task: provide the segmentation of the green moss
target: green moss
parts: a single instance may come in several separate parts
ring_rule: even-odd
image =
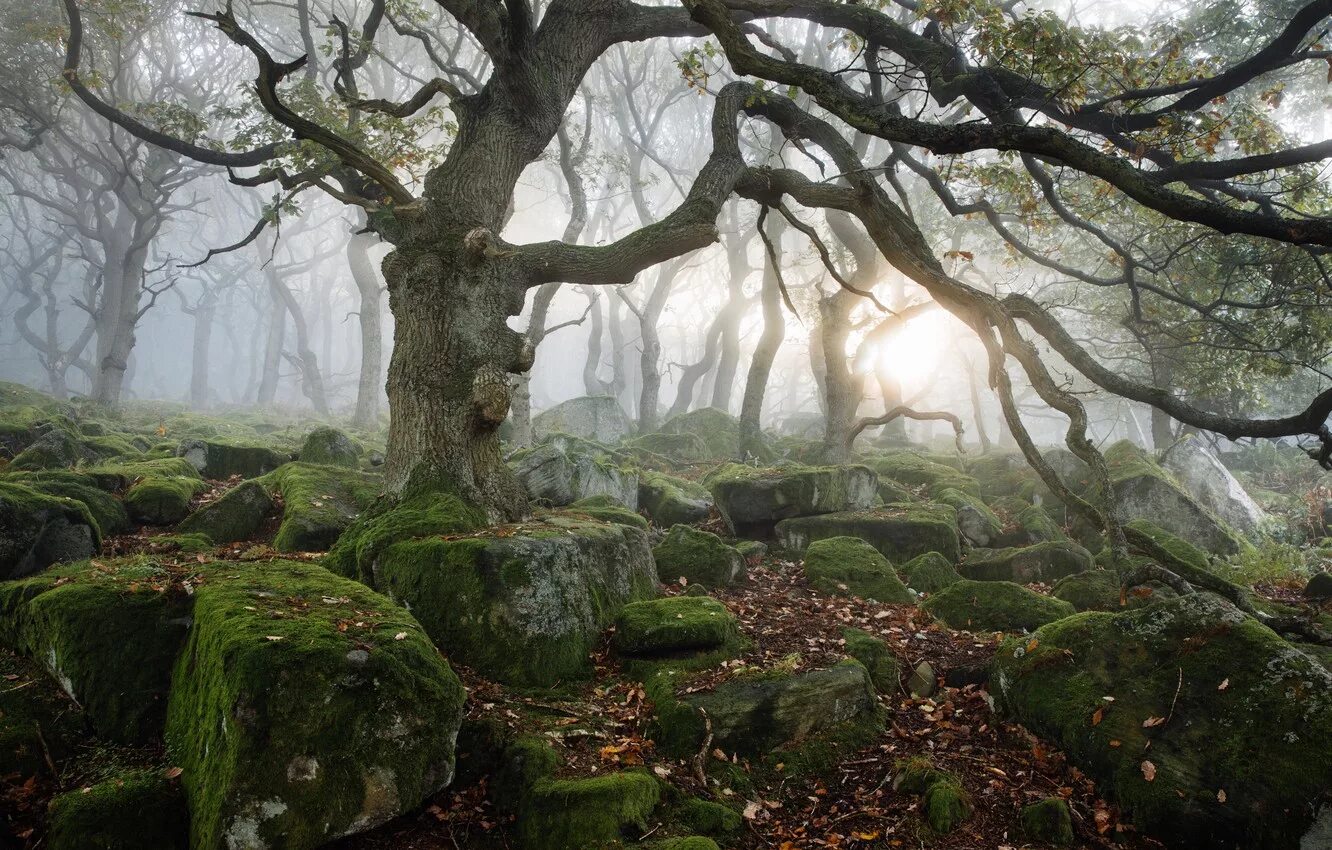
[[[941,489],[933,496],[934,500],[952,507],[958,514],[960,528],[964,536],[975,545],[988,545],[1003,532],[1003,523],[990,507],[977,496],[952,487],[946,487]]]
[[[276,507],[265,486],[256,481],[244,481],[226,492],[221,497],[197,510],[177,526],[177,532],[184,534],[200,534],[217,544],[224,544],[251,539],[261,526],[265,518]]]
[[[209,479],[224,480],[234,476],[245,478],[255,478],[275,470],[289,460],[289,456],[266,446],[219,440],[192,439],[183,441],[177,449],[177,455],[191,464],[197,472]]]
[[[662,473],[644,470],[640,472],[638,494],[639,505],[657,525],[665,527],[696,522],[706,518],[712,507],[712,497],[708,490],[699,484]]]
[[[59,778],[51,775],[46,756],[59,765],[86,741],[87,732],[82,712],[60,689],[39,664],[12,651],[0,648],[0,705],[0,764],[5,766],[6,773],[16,773],[22,777],[41,776],[54,781]]]
[[[681,463],[693,463],[724,455],[714,455],[708,443],[698,435],[690,432],[676,433],[657,433],[646,434],[628,441],[624,445],[626,450],[633,452],[641,451]]]
[[[1017,515],[1016,521],[1028,539],[1033,542],[1066,540],[1067,536],[1061,528],[1055,523],[1041,506],[1029,505],[1021,510]]]
[[[908,561],[901,569],[907,586],[921,593],[933,593],[963,579],[949,559],[937,552],[927,552]]]
[[[80,471],[91,478],[98,486],[111,491],[125,491],[138,481],[145,478],[186,478],[196,480],[201,480],[196,470],[181,458],[164,458],[106,463],[84,469]]]
[[[1148,537],[1159,547],[1167,552],[1172,562],[1182,562],[1196,570],[1211,571],[1210,560],[1206,553],[1197,547],[1155,524],[1143,519],[1137,519],[1125,524],[1125,528],[1134,530]]]
[[[720,850],[719,846],[711,838],[695,836],[685,836],[665,839],[650,846],[655,850]]]
[[[903,563],[927,552],[938,552],[954,563],[960,559],[961,548],[955,511],[950,506],[932,503],[893,503],[872,510],[852,511],[787,519],[778,523],[776,530],[778,538],[787,549],[801,553],[812,541],[839,536],[857,537],[868,542],[892,563]]]
[[[803,568],[810,585],[821,592],[830,595],[846,594],[892,604],[910,604],[915,600],[897,576],[888,560],[867,542],[853,537],[829,537],[812,542],[805,552]]]
[[[713,458],[738,458],[740,450],[739,445],[739,421],[728,413],[717,408],[707,407],[674,416],[661,426],[660,431],[665,434],[690,434],[698,438],[706,446],[707,456]]]
[[[16,472],[5,476],[6,481],[22,485],[40,493],[71,499],[83,503],[88,509],[103,536],[119,534],[130,529],[130,520],[122,502],[98,486],[96,480],[89,476],[73,471],[38,471],[34,472]]]
[[[938,769],[925,757],[920,756],[897,762],[895,766],[894,787],[901,791],[922,796],[922,812],[929,827],[936,834],[949,833],[969,817],[973,810],[970,798],[954,775]]]
[[[378,495],[379,483],[378,477],[343,468],[292,461],[259,479],[264,486],[281,494],[283,505],[283,518],[273,542],[274,549],[281,552],[328,551],[360,513],[370,507]]]
[[[239,836],[253,836],[248,846],[316,847],[356,825],[364,829],[396,816],[445,784],[452,775],[454,741],[464,697],[462,686],[413,618],[389,600],[356,583],[309,564],[273,561],[223,564],[194,592],[193,625],[173,672],[166,738],[173,764],[182,767],[191,810],[191,847],[220,847]]]
[[[452,493],[442,492],[425,492],[397,501],[381,500],[354,521],[340,536],[324,560],[324,565],[334,572],[373,585],[375,566],[384,550],[394,543],[420,537],[465,534],[484,527],[486,522],[484,513]]]
[[[298,456],[301,462],[354,468],[358,466],[360,457],[364,454],[364,449],[359,442],[340,430],[326,426],[321,426],[310,432],[305,439],[300,449]]]
[[[63,497],[48,495],[18,484],[0,482],[0,579],[14,578],[30,574],[51,564],[87,557],[100,547],[101,537],[96,521],[84,503]]]
[[[1040,595],[1020,585],[1005,581],[978,581],[964,579],[938,591],[922,604],[922,608],[952,628],[979,631],[1033,630],[1045,624],[1075,614],[1073,606],[1065,601]]]
[[[981,495],[990,501],[996,498],[1018,496],[1039,481],[1037,474],[1031,469],[1024,456],[1015,452],[991,452],[971,459],[966,466],[966,471],[979,482]]]
[[[713,598],[682,596],[630,603],[624,607],[616,618],[612,646],[619,653],[629,655],[663,655],[716,649],[737,644],[739,639],[738,623],[726,607]]]
[[[188,816],[179,786],[164,777],[161,771],[138,770],[58,796],[51,803],[49,813],[49,831],[45,846],[57,850],[184,850],[188,845]]]
[[[1118,573],[1113,570],[1103,569],[1093,569],[1062,578],[1051,587],[1051,595],[1072,604],[1077,611],[1111,611],[1120,609],[1121,581]]]
[[[732,584],[743,574],[745,567],[744,560],[734,548],[724,543],[717,535],[685,525],[676,525],[652,551],[658,574],[665,581],[674,581],[680,578],[705,587],[722,587]]]
[[[877,479],[870,469],[862,465],[808,466],[798,464],[769,468],[758,468],[731,462],[715,469],[703,479],[727,525],[736,536],[767,537],[778,521],[788,518],[868,508],[877,502]]]
[[[1061,847],[1071,845],[1075,837],[1073,832],[1071,811],[1066,800],[1060,797],[1051,797],[1024,807],[1020,815],[1023,833],[1030,838],[1042,843]]]
[[[124,504],[131,517],[140,522],[155,525],[171,525],[179,522],[189,515],[190,503],[194,496],[206,490],[208,486],[196,477],[146,477],[137,482],[125,493]]]
[[[1020,583],[1049,582],[1094,568],[1095,562],[1091,554],[1078,544],[1067,541],[1050,541],[1019,548],[991,549],[976,549],[969,554],[959,570],[964,577],[976,580],[1011,581]]]
[[[580,514],[605,522],[612,522],[647,530],[649,526],[647,521],[644,517],[612,499],[605,494],[585,498],[574,502],[564,510],[569,513]]]
[[[517,829],[520,842],[524,847],[543,850],[596,850],[621,846],[625,839],[640,835],[649,829],[648,819],[660,800],[661,790],[658,781],[646,772],[626,771],[601,776],[579,779],[540,779],[534,785],[518,816]]]
[[[900,665],[885,641],[859,629],[847,627],[843,629],[842,634],[847,654],[864,666],[869,673],[871,680],[878,691],[885,694],[898,692],[900,685]]]
[[[876,473],[913,488],[923,488],[932,496],[950,488],[976,496],[981,494],[980,486],[974,478],[951,466],[935,462],[913,452],[900,451],[869,458],[866,462]]]
[[[697,798],[687,798],[675,809],[675,815],[679,822],[695,833],[708,836],[731,835],[739,831],[743,824],[740,813],[727,806],[714,802]]]

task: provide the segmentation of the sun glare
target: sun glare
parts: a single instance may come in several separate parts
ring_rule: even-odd
[[[918,386],[931,378],[940,359],[951,344],[954,334],[954,320],[948,313],[936,309],[916,316],[879,343],[872,357],[865,367],[896,378],[905,386]]]

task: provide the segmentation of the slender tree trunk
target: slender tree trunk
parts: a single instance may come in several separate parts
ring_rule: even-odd
[[[985,425],[983,408],[981,400],[979,381],[973,364],[969,358],[963,358],[963,368],[966,370],[971,404],[973,413],[973,420],[982,453],[988,453],[991,449],[991,443]]]
[[[368,253],[376,238],[373,234],[359,233],[352,236],[347,247],[348,261],[358,295],[358,323],[360,331],[361,355],[358,377],[356,402],[353,417],[353,424],[367,429],[378,423],[380,405],[383,337],[381,313],[381,286]]]
[[[265,343],[264,356],[259,387],[256,399],[258,405],[267,407],[275,404],[280,377],[280,370],[285,339],[287,314],[285,302],[278,290],[280,285],[270,263],[266,271],[270,307],[268,329]]]
[[[302,392],[311,403],[317,414],[327,416],[329,412],[326,390],[320,369],[318,357],[310,346],[308,328],[301,305],[287,286],[274,274],[277,293],[282,299],[287,312],[291,316],[296,338],[296,364],[300,370]]]
[[[634,376],[625,355],[626,346],[623,315],[620,309],[621,303],[618,298],[610,298],[609,303],[609,334],[611,346],[612,393],[632,417],[637,415],[636,407],[632,392],[634,388]]]
[[[589,305],[589,331],[588,346],[583,368],[583,380],[586,396],[616,395],[614,388],[601,380],[599,376],[601,361],[604,330],[604,324],[600,297],[593,291],[588,291]]]
[[[819,329],[820,347],[822,354],[825,425],[822,455],[828,460],[836,462],[845,461],[851,452],[847,442],[863,390],[862,382],[851,373],[846,354],[846,347],[850,332],[850,311],[857,296],[843,289],[819,301],[820,318]]]
[[[740,354],[740,325],[747,303],[743,295],[744,276],[732,275],[729,281],[731,286],[728,302],[723,310],[719,341],[719,353],[709,406],[725,411],[730,412]]]
[[[774,257],[769,258],[765,266],[761,294],[761,303],[764,322],[763,331],[756,346],[747,375],[739,424],[740,446],[740,459],[765,456],[767,451],[762,438],[761,419],[764,399],[774,360],[785,336],[785,323],[777,270],[782,258],[781,238],[784,228],[779,217],[769,217],[768,221],[775,222],[769,228],[769,237],[773,245]]]
[[[191,408],[202,410],[209,406],[210,392],[209,385],[211,340],[216,314],[216,298],[207,290],[193,310],[193,336],[190,393]]]
[[[91,396],[94,401],[114,408],[120,404],[125,387],[129,360],[135,341],[135,328],[138,322],[141,288],[146,258],[146,243],[130,244],[130,234],[117,234],[103,243],[106,252],[101,293],[97,308],[96,368]]]
[[[703,352],[697,361],[684,369],[678,382],[676,396],[665,416],[668,419],[688,411],[691,406],[698,382],[716,365],[718,344],[721,336],[723,320],[722,314],[718,314],[710,324],[705,335]]]

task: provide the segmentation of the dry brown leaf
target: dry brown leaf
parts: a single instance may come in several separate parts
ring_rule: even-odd
[[[1149,760],[1144,760],[1140,766],[1144,779],[1148,782],[1154,781],[1156,774],[1156,766]]]

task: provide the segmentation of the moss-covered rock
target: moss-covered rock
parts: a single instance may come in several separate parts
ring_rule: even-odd
[[[1120,609],[1121,581],[1117,571],[1105,569],[1092,569],[1062,578],[1051,587],[1051,595],[1072,604],[1077,611],[1113,611]]]
[[[324,565],[336,574],[357,579],[371,586],[376,586],[375,574],[380,556],[393,543],[419,537],[466,534],[482,528],[487,524],[484,512],[452,493],[429,491],[410,495],[397,502],[380,501],[352,522],[340,536],[323,561]]]
[[[921,811],[930,830],[937,834],[949,833],[972,815],[973,807],[969,796],[956,776],[948,772],[937,769],[925,757],[917,757],[897,763],[895,767],[894,787],[906,793],[919,794],[922,798]]]
[[[183,534],[202,534],[214,543],[223,544],[251,539],[260,528],[264,520],[275,508],[275,503],[266,488],[256,480],[242,482],[229,490],[216,500],[198,509],[177,526],[177,532]]]
[[[1092,554],[1078,544],[1067,541],[1052,541],[1019,548],[993,549],[974,549],[959,567],[959,571],[965,578],[988,581],[1008,581],[1020,583],[1049,582],[1094,568],[1095,562]]]
[[[637,455],[644,454],[683,464],[705,461],[712,457],[711,451],[707,443],[694,433],[666,433],[656,432],[643,435],[628,441],[624,444],[626,450]]]
[[[190,439],[180,443],[176,451],[177,457],[183,458],[203,477],[214,480],[224,480],[233,476],[244,478],[255,478],[270,472],[287,462],[290,458],[268,446],[199,439]]]
[[[1332,780],[1332,738],[1322,732],[1332,725],[1332,674],[1264,626],[1211,594],[1193,594],[1125,613],[1083,613],[1040,628],[1029,640],[1007,641],[996,654],[990,688],[1001,711],[1062,749],[1072,763],[1097,781],[1100,792],[1115,799],[1140,830],[1178,846],[1293,848],[1317,846],[1304,837],[1314,827]]]
[[[966,472],[978,482],[981,495],[988,501],[1003,497],[1028,497],[1039,484],[1039,477],[1031,468],[1023,455],[1017,452],[990,452],[970,459],[966,465]]]
[[[1066,540],[1067,536],[1059,526],[1049,515],[1042,506],[1028,505],[1018,512],[1015,519],[1026,544]]]
[[[1167,553],[1170,561],[1180,562],[1197,570],[1211,571],[1210,559],[1205,552],[1177,535],[1165,530],[1158,525],[1146,519],[1136,519],[1126,524],[1126,529],[1137,531],[1148,538]]]
[[[1121,522],[1127,523],[1136,519],[1148,520],[1205,551],[1223,555],[1236,554],[1240,549],[1239,541],[1229,528],[1192,498],[1175,480],[1140,449],[1126,441],[1120,441],[1105,451],[1105,458],[1117,504],[1116,515]]]
[[[717,535],[682,524],[674,526],[652,552],[657,574],[665,581],[673,581],[683,577],[687,582],[711,588],[728,586],[738,580],[745,573],[745,562],[739,552],[722,541]]]
[[[22,777],[40,776],[54,780],[59,778],[51,775],[48,758],[58,766],[87,740],[87,728],[82,711],[58,686],[39,663],[0,646],[0,679],[6,683],[0,690],[0,764],[5,766],[6,774],[17,774]]]
[[[93,463],[118,456],[138,456],[140,450],[124,436],[85,437],[72,427],[53,424],[48,426],[38,426],[39,436],[25,449],[13,458],[10,466],[17,470],[57,470],[88,463]]]
[[[719,845],[710,838],[697,836],[686,836],[664,839],[651,845],[652,850],[720,850]]]
[[[624,465],[613,453],[599,444],[565,434],[555,434],[543,444],[517,453],[510,460],[515,475],[535,501],[558,508],[588,497],[604,495],[631,509],[637,509],[638,476],[637,471]]]
[[[850,595],[892,604],[910,604],[915,600],[898,577],[887,559],[868,543],[858,538],[848,537],[829,537],[812,542],[804,553],[803,569],[810,585],[822,593],[830,595]]]
[[[730,835],[739,831],[743,824],[741,814],[731,807],[712,801],[691,797],[680,803],[675,812],[676,818],[690,830],[701,835],[716,836]]]
[[[51,564],[76,560],[87,557],[99,549],[101,538],[100,531],[88,508],[82,503],[64,497],[47,495],[17,484],[0,482],[0,580],[26,576]]]
[[[975,479],[952,466],[936,462],[911,451],[895,451],[866,459],[866,463],[878,474],[913,488],[922,488],[932,497],[949,488],[976,496],[980,496],[980,486]]]
[[[1061,797],[1051,797],[1023,807],[1020,816],[1023,834],[1034,841],[1058,847],[1069,846],[1074,840],[1071,812],[1067,801]]]
[[[978,581],[965,579],[948,586],[930,596],[921,607],[951,628],[984,631],[1034,630],[1045,624],[1075,614],[1075,608],[1067,602],[1038,594],[1018,584],[1005,581]]]
[[[757,468],[735,463],[725,465],[709,473],[704,482],[712,494],[718,509],[731,532],[738,536],[770,537],[776,522],[787,518],[856,510],[871,507],[877,500],[877,479],[868,467],[857,465],[810,467]]]
[[[607,444],[615,443],[628,435],[632,429],[631,423],[616,399],[611,395],[572,398],[541,412],[532,418],[532,430],[539,436],[562,433]]]
[[[155,476],[141,479],[127,490],[124,496],[124,505],[130,516],[136,521],[152,525],[171,525],[179,522],[189,516],[191,500],[198,494],[206,490],[208,485],[196,477],[159,477]]]
[[[960,543],[955,512],[949,506],[930,503],[896,503],[869,510],[844,512],[783,520],[776,527],[777,537],[784,547],[794,552],[803,552],[812,541],[839,536],[859,537],[869,543],[893,563],[904,563],[926,552],[937,552],[955,563],[960,557]]]
[[[644,471],[639,475],[638,498],[639,507],[645,510],[654,523],[665,528],[678,524],[691,524],[706,519],[713,506],[712,495],[705,487],[690,481],[658,472]]]
[[[907,587],[922,593],[933,593],[961,580],[962,576],[958,572],[953,563],[937,552],[927,552],[912,559],[903,566],[901,571]]]
[[[518,813],[517,830],[520,845],[531,850],[598,850],[620,847],[625,840],[645,833],[649,828],[648,819],[662,797],[660,784],[651,774],[641,771],[626,771],[589,778],[571,779],[542,778],[536,782]]]
[[[647,519],[622,505],[605,495],[600,495],[581,499],[569,505],[565,512],[578,514],[602,521],[629,525],[646,531],[649,527]]]
[[[291,462],[262,477],[260,483],[271,490],[281,494],[283,505],[282,520],[272,545],[279,552],[325,551],[331,548],[345,529],[374,502],[378,494],[380,483],[377,476],[339,467],[298,462]]]
[[[739,642],[738,621],[722,603],[709,597],[681,596],[629,603],[623,607],[616,618],[612,646],[620,654],[635,656],[659,656],[718,649]]]
[[[188,846],[188,814],[179,785],[167,779],[161,771],[134,770],[95,784],[59,795],[51,802],[49,812],[49,832],[44,846],[57,850],[185,850]]]
[[[666,434],[690,434],[701,440],[706,447],[708,458],[739,458],[739,422],[737,418],[717,408],[707,407],[676,415],[665,422],[659,430]]]
[[[999,539],[1003,531],[1003,522],[979,497],[948,486],[941,490],[934,497],[936,501],[950,506],[956,511],[959,531],[964,541],[972,546],[981,547],[989,546]]]
[[[450,781],[464,694],[462,686],[413,618],[401,608],[363,586],[308,564],[275,561],[223,565],[194,592],[193,625],[174,668],[165,736],[173,763],[181,767],[191,813],[191,848],[314,848],[336,837],[371,828],[411,808]]]
[[[120,534],[129,530],[131,526],[128,514],[121,500],[99,486],[91,476],[71,471],[37,471],[33,472],[16,472],[5,475],[3,481],[18,484],[43,494],[71,499],[85,504],[103,536]]]
[[[186,478],[198,481],[202,480],[196,470],[183,458],[146,458],[139,460],[120,460],[108,462],[86,468],[80,471],[100,487],[109,491],[124,492],[141,480],[149,478]]]
[[[656,596],[657,576],[645,532],[632,527],[551,515],[516,525],[492,527],[473,536],[451,539],[436,537],[406,540],[386,546],[374,560],[373,578],[378,589],[410,607],[431,637],[451,657],[496,680],[512,684],[548,686],[558,681],[585,676],[591,670],[588,654],[624,604]]]
[[[889,648],[886,642],[862,630],[848,627],[843,629],[842,634],[847,654],[865,667],[876,689],[881,693],[896,693],[900,687],[900,667],[898,661]]]
[[[356,468],[364,452],[364,447],[352,437],[337,429],[327,426],[320,426],[311,431],[304,440],[298,454],[300,462]]]

